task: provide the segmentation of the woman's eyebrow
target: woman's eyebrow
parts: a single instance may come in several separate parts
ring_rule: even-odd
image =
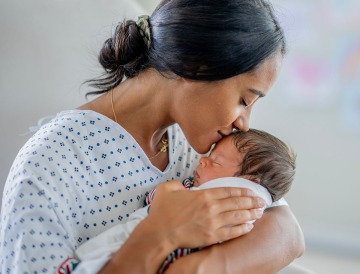
[[[252,94],[253,93],[261,98],[264,97],[265,97],[265,93],[262,92],[258,90],[250,88],[249,90]]]

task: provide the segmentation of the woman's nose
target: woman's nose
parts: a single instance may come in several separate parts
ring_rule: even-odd
[[[239,130],[245,132],[249,130],[250,112],[250,110],[246,112],[244,112],[234,121],[233,125]]]

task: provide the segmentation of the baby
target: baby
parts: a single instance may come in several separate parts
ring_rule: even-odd
[[[246,132],[235,132],[219,141],[212,150],[209,156],[201,158],[192,178],[188,178],[183,181],[184,187],[192,190],[216,187],[242,187],[251,189],[256,195],[262,197],[266,202],[266,207],[274,206],[287,203],[283,201],[279,201],[289,190],[295,174],[295,164],[296,156],[293,150],[282,141],[268,133],[253,128]],[[132,213],[127,223],[117,225],[80,246],[76,251],[76,255],[80,261],[84,260],[93,262],[85,265],[99,271],[110,258],[112,254],[118,250],[138,223],[146,217],[156,189],[153,189],[146,198],[145,202],[146,206]],[[182,248],[171,252],[160,268],[159,273],[163,272],[177,259],[199,249]],[[79,264],[76,269],[81,268],[86,266]],[[75,260],[69,260],[73,265]]]
[[[194,173],[193,177],[185,179],[182,184],[187,188],[198,187],[212,180],[225,177],[238,177],[243,178],[263,186],[270,193],[272,202],[276,202],[286,194],[289,190],[295,174],[295,166],[296,156],[293,150],[281,140],[266,132],[254,129],[244,132],[236,132],[224,138],[216,144],[208,157],[201,157],[199,164]],[[150,204],[155,188],[148,196],[146,200],[146,204]],[[219,188],[224,185],[218,185]]]
[[[198,166],[194,172],[193,177],[185,179],[183,182],[184,187],[193,190],[225,186],[250,188],[257,195],[265,199],[267,207],[281,198],[288,192],[292,183],[295,173],[295,164],[296,156],[293,150],[283,142],[270,134],[259,130],[251,129],[247,132],[237,132],[223,139],[215,145],[209,156],[201,158]],[[160,274],[165,271],[173,261],[181,257],[200,249],[194,249],[182,248],[172,252],[168,255],[159,271]],[[150,192],[145,201],[146,204],[151,204],[156,188]]]

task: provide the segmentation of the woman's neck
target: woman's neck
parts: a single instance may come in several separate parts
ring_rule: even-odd
[[[100,113],[116,121],[131,134],[150,158],[158,152],[162,145],[162,141],[166,135],[167,127],[174,123],[170,115],[171,101],[171,89],[174,81],[164,77],[157,72],[152,70],[148,70],[143,72],[138,76],[125,81],[108,93],[102,95],[90,102],[80,107],[80,109],[90,109]],[[161,153],[150,161],[162,171],[167,165],[168,159],[168,153]]]
[[[159,143],[168,126],[174,123],[170,116],[169,106],[171,103],[170,93],[166,84],[167,80],[156,71],[147,70],[137,77],[127,80],[114,89],[113,94],[114,109],[118,123],[122,125],[125,129],[135,137],[145,143],[150,143],[152,142]]]

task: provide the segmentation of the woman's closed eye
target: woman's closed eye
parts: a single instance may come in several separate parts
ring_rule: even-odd
[[[246,99],[241,98],[240,103],[242,105],[246,108],[248,105],[246,101],[244,100]]]

